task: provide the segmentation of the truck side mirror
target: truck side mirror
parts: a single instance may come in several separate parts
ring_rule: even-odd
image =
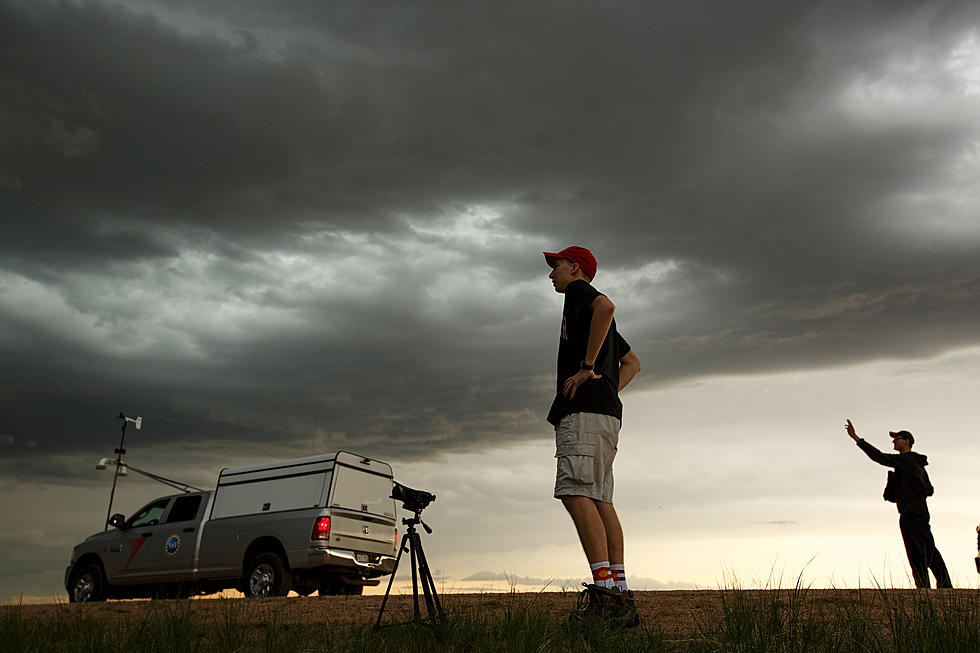
[[[125,519],[124,515],[120,513],[116,513],[111,516],[108,523],[109,525],[122,530],[124,529]]]

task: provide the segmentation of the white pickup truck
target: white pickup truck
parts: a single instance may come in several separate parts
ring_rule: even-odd
[[[121,513],[110,517],[111,529],[91,536],[74,548],[64,578],[70,602],[100,601],[110,597],[187,596],[237,588],[247,596],[282,596],[293,590],[300,594],[361,594],[365,585],[379,585],[379,577],[393,572],[397,537],[392,471],[388,464],[345,451],[290,460],[221,470],[215,490],[173,495],[154,500],[126,519]]]

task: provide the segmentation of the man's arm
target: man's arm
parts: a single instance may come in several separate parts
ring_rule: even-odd
[[[584,362],[588,364],[594,364],[612,323],[615,309],[613,302],[603,295],[598,295],[589,306],[592,311],[589,336]],[[575,374],[567,379],[564,386],[564,394],[572,399],[578,387],[588,380],[602,376],[590,370],[580,370]]]
[[[894,454],[885,454],[858,436],[853,425],[849,419],[846,422],[845,429],[847,433],[856,443],[861,450],[873,461],[885,466],[896,468],[898,463],[898,455]]]
[[[615,310],[613,302],[603,295],[599,295],[591,303],[592,316],[589,336],[585,358],[586,364],[594,364],[611,325]]]
[[[638,356],[631,350],[620,359],[619,376],[619,386],[618,391],[621,392],[642,369]]]

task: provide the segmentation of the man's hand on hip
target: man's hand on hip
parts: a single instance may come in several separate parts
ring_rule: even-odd
[[[587,381],[593,379],[598,379],[602,377],[602,374],[597,374],[592,370],[586,370],[582,369],[574,375],[565,381],[563,394],[569,398],[574,398],[577,388]]]

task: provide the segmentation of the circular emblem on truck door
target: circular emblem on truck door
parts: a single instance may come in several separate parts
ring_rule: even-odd
[[[167,539],[165,543],[165,550],[168,556],[172,556],[176,554],[179,550],[180,546],[180,539],[178,535],[174,534]]]

